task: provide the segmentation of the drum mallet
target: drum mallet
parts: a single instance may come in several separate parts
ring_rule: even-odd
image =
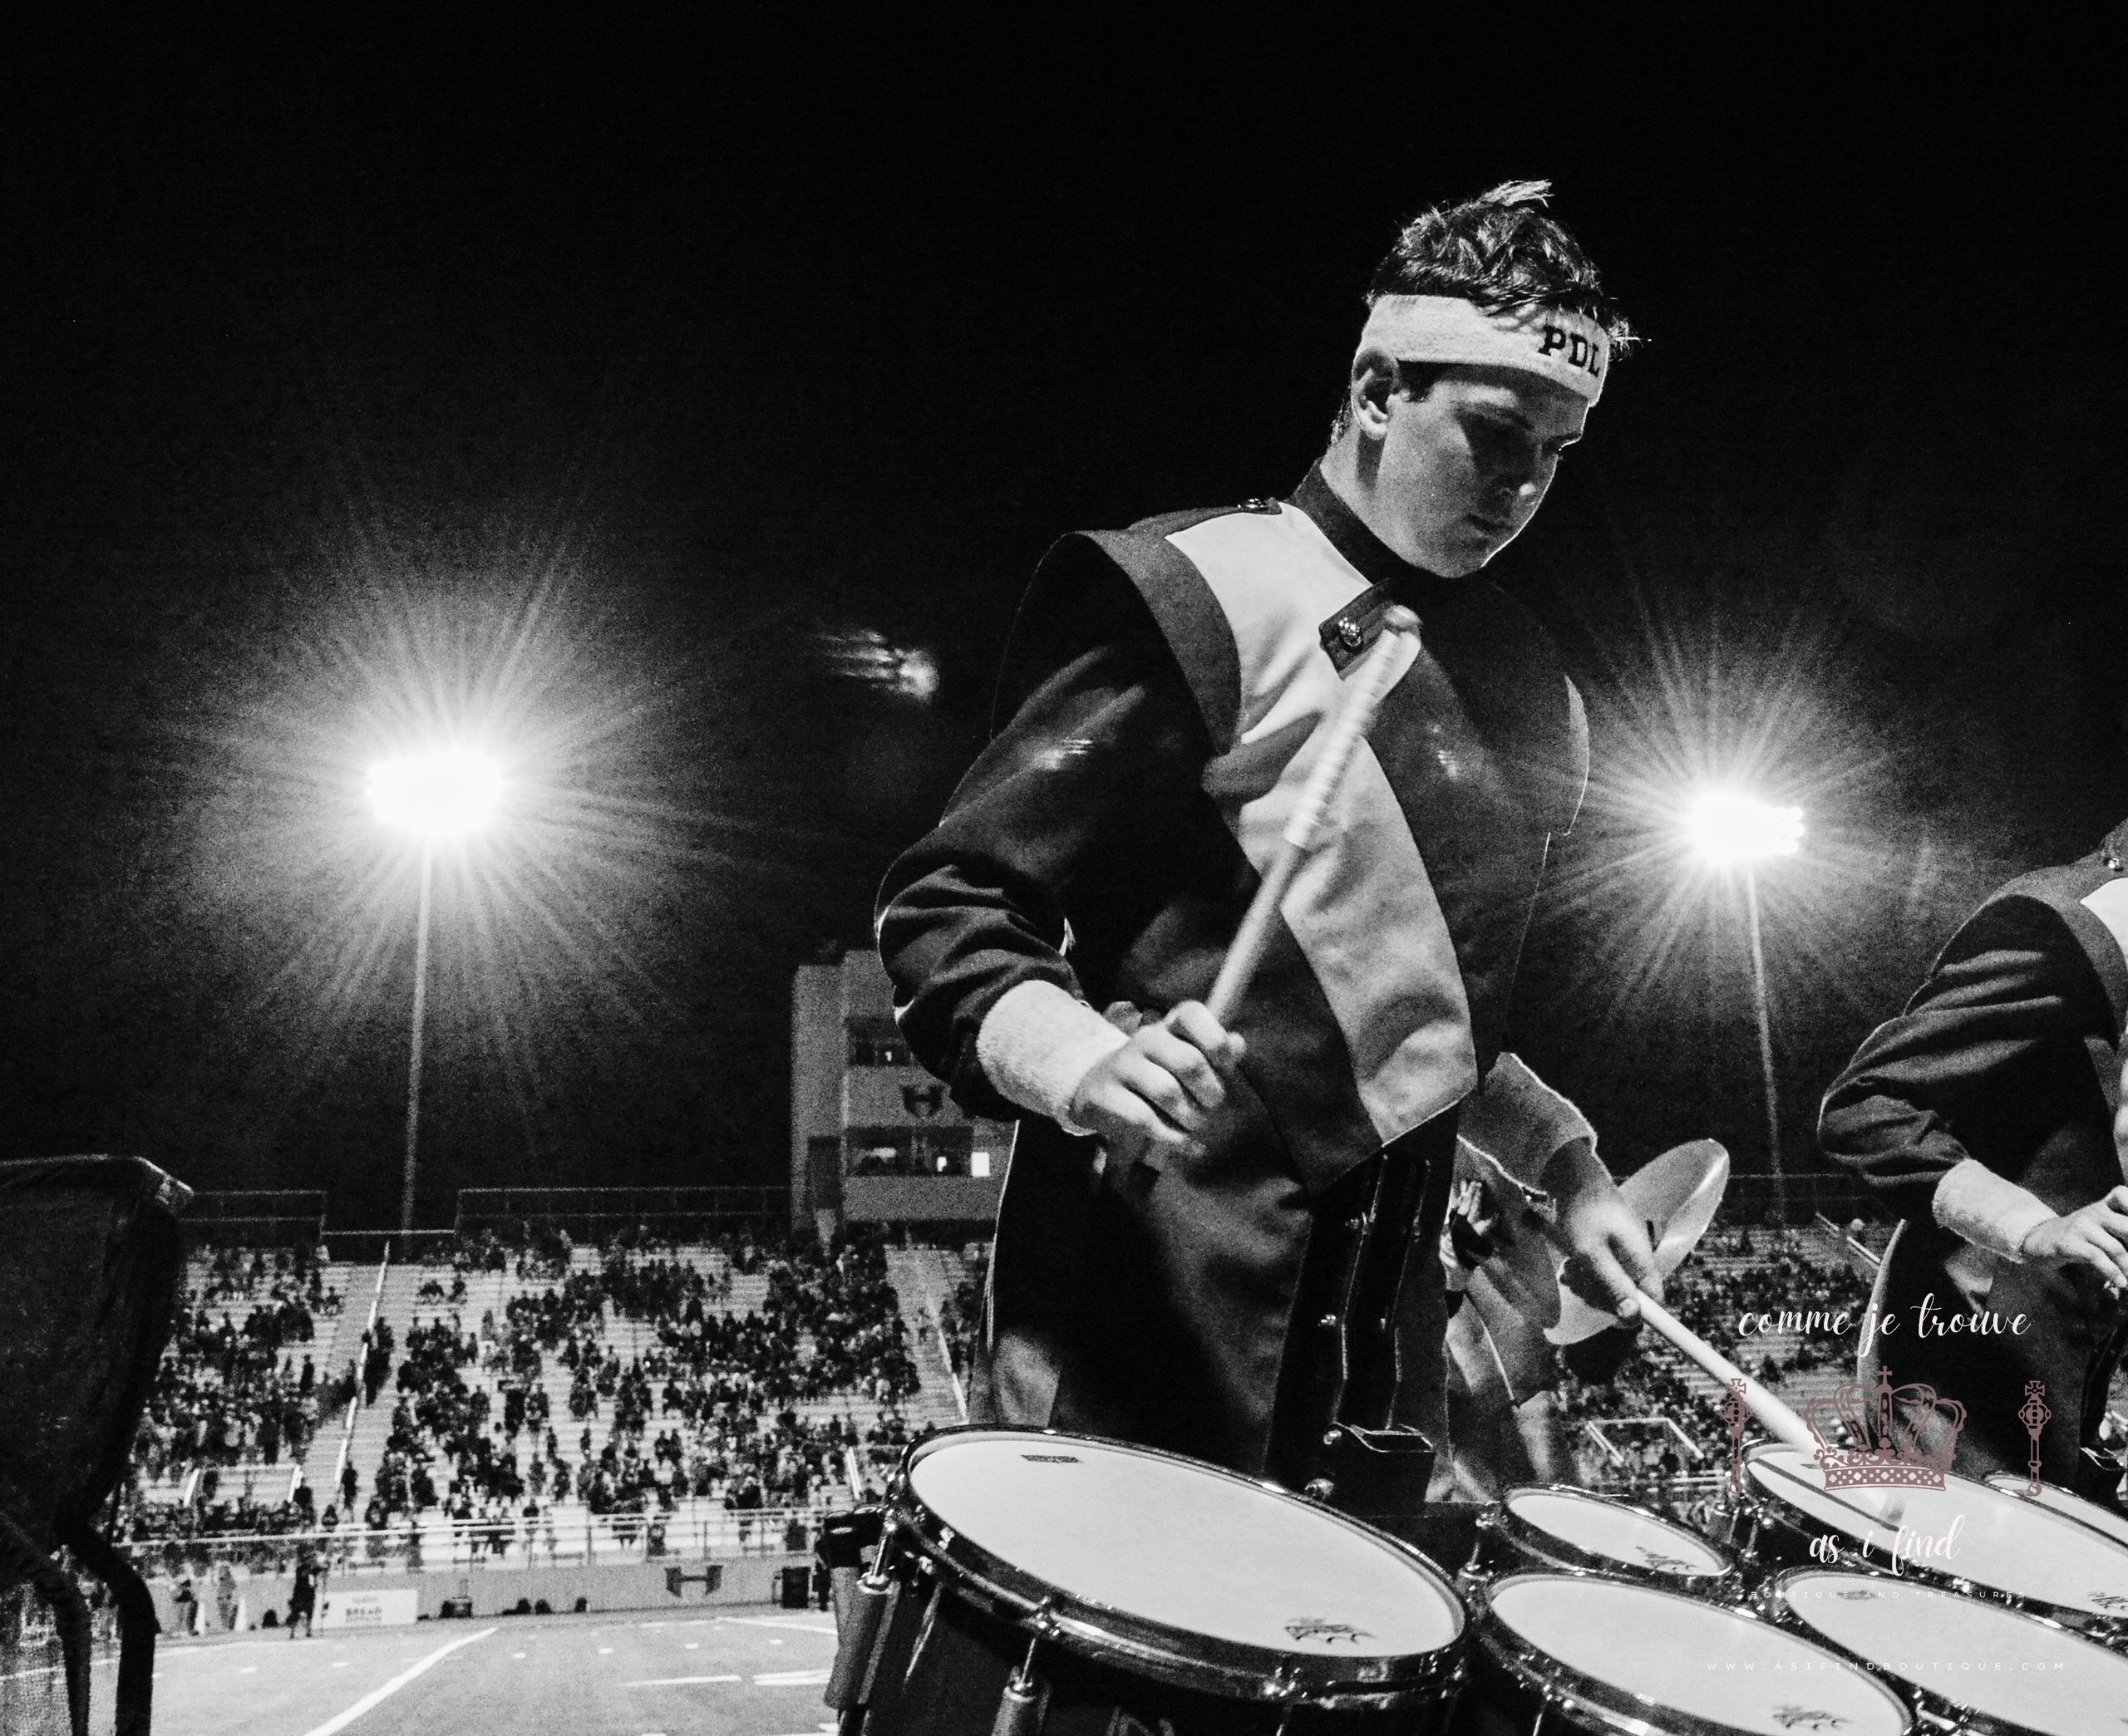
[[[1815,1453],[1820,1443],[1800,1417],[1791,1408],[1677,1319],[1660,1301],[1637,1289],[1633,1298],[1641,1313],[1657,1332],[1732,1391],[1740,1387],[1746,1403],[1771,1435],[1806,1453]],[[1555,1249],[1571,1258],[1575,1252],[1565,1242],[1556,1224],[1539,1212],[1536,1219]]]
[[[1372,730],[1382,701],[1415,662],[1420,650],[1420,618],[1408,607],[1392,604],[1382,617],[1382,631],[1353,676],[1338,710],[1328,725],[1321,753],[1282,833],[1280,848],[1252,901],[1204,1004],[1215,1020],[1224,1025],[1239,1008],[1279,917],[1279,907],[1303,859],[1314,848],[1324,819],[1349,769],[1359,743]]]
[[[1303,859],[1313,848],[1324,820],[1362,739],[1371,730],[1382,701],[1415,662],[1420,649],[1420,618],[1406,607],[1392,604],[1382,614],[1381,632],[1352,678],[1337,711],[1323,731],[1323,747],[1282,833],[1279,848],[1254,897],[1204,1004],[1214,1020],[1224,1025],[1237,1011],[1280,917],[1280,905]],[[1158,1154],[1149,1150],[1137,1161],[1155,1173],[1163,1167]]]

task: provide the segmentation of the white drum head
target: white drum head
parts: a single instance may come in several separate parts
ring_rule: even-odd
[[[1959,1576],[1994,1591],[2081,1613],[2118,1618],[2128,1616],[2128,1548],[2054,1512],[1971,1479],[1948,1476],[1943,1490],[1862,1487],[1828,1491],[1816,1461],[1796,1448],[1781,1445],[1756,1448],[1746,1457],[1747,1473],[1759,1488],[1829,1531],[1878,1547],[1888,1554],[1902,1547],[1911,1571]]]
[[[1912,1721],[1899,1699],[1867,1673],[1819,1646],[1756,1619],[1674,1593],[1622,1581],[1547,1575],[1517,1575],[1499,1581],[1489,1593],[1491,1614],[1515,1637],[1582,1677],[1648,1702],[1643,1718],[1659,1731],[1664,1708],[1751,1736],[1796,1736],[1803,1732],[1838,1733],[1838,1736],[1906,1736]]]
[[[2116,1542],[2128,1546],[2128,1518],[2047,1483],[2040,1483],[2038,1495],[2030,1495],[2027,1478],[1999,1472],[1985,1479],[1988,1485],[2028,1503],[2036,1504],[2101,1532]]]
[[[1682,1527],[1638,1512],[1595,1496],[1548,1489],[1520,1489],[1508,1494],[1505,1507],[1519,1520],[1582,1552],[1648,1571],[1689,1578],[1720,1576],[1729,1571],[1729,1562],[1709,1544]]]
[[[2119,1736],[2128,1713],[2128,1658],[2018,1611],[1935,1588],[1880,1577],[1827,1571],[1784,1576],[1780,1590],[1786,1606],[1816,1635],[1958,1707],[2047,1736]]]
[[[1463,1629],[1462,1607],[1446,1583],[1387,1539],[1332,1512],[1210,1467],[1126,1446],[1065,1436],[986,1433],[953,1437],[917,1453],[909,1473],[914,1496],[942,1522],[980,1549],[1076,1600],[1214,1640],[1316,1657],[1390,1658],[1431,1653],[1453,1644]]]

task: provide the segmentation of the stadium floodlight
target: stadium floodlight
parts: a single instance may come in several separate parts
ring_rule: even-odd
[[[500,767],[485,755],[460,750],[445,750],[384,761],[371,768],[367,784],[376,813],[388,824],[416,835],[422,843],[402,1179],[401,1232],[409,1234],[413,1227],[434,852],[439,841],[465,838],[487,824],[500,803],[503,784]]]
[[[1796,854],[1803,834],[1803,814],[1800,807],[1772,805],[1732,791],[1715,790],[1703,793],[1692,805],[1687,817],[1687,833],[1696,851],[1703,859],[1718,865],[1747,863],[1776,856]]]
[[[397,758],[372,766],[367,776],[368,794],[374,809],[386,823],[428,841],[466,835],[485,825],[500,802],[503,782],[500,766],[488,756],[465,750],[451,750]]]

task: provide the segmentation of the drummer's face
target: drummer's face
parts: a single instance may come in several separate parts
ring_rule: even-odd
[[[1564,450],[1582,437],[1589,406],[1579,395],[1539,376],[1501,366],[1450,366],[1416,394],[1406,388],[1385,357],[1375,359],[1390,375],[1367,374],[1364,354],[1355,377],[1361,465],[1369,528],[1402,558],[1446,578],[1476,573],[1519,534],[1542,504]]]

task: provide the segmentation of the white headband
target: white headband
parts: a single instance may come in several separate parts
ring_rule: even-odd
[[[1465,298],[1437,296],[1389,295],[1374,302],[1362,335],[1361,348],[1377,347],[1401,361],[1501,366],[1536,373],[1574,392],[1593,405],[1599,399],[1609,359],[1609,338],[1600,325],[1585,316],[1555,308],[1525,306],[1489,313]]]

